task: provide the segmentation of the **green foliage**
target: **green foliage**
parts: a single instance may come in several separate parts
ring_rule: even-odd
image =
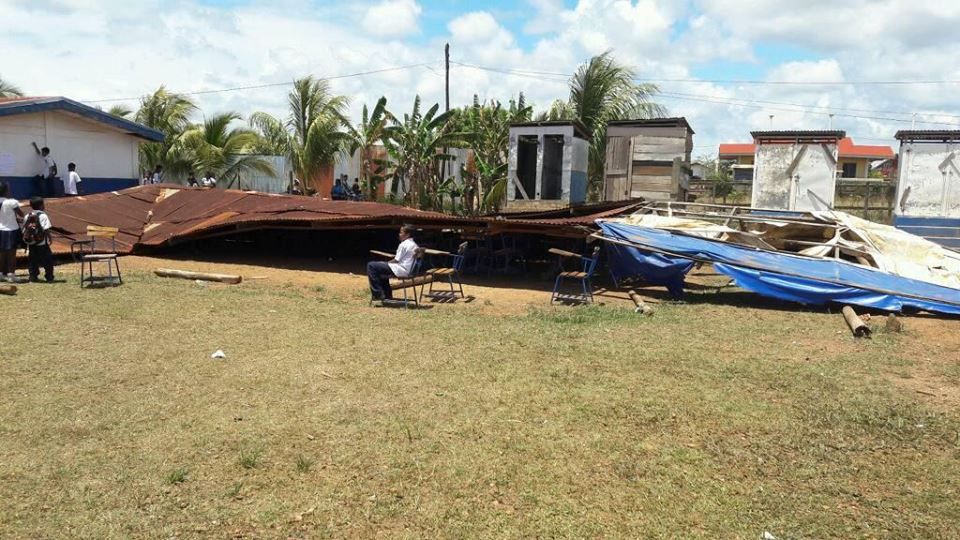
[[[666,109],[650,101],[659,90],[658,86],[647,83],[637,83],[635,71],[618,63],[609,50],[580,66],[570,82],[570,93],[568,101],[556,101],[542,118],[553,120],[579,120],[591,134],[588,167],[589,190],[593,197],[598,196],[602,188],[606,145],[606,126],[610,120],[651,118],[664,115]]]
[[[455,118],[456,111],[452,110],[438,114],[439,104],[435,104],[424,113],[420,110],[421,102],[419,95],[415,99],[411,113],[404,115],[402,121],[396,119],[384,131],[384,143],[395,164],[394,176],[404,186],[408,203],[418,207],[441,210],[443,206],[442,195],[440,189],[442,182],[441,166],[454,157],[445,152],[445,148],[461,146],[465,139],[465,134],[453,130],[457,123],[450,121]]]
[[[345,115],[350,101],[347,97],[333,94],[328,81],[310,76],[294,81],[294,88],[288,93],[289,117],[284,121],[262,112],[258,112],[251,116],[250,124],[260,137],[259,147],[290,158],[294,174],[304,181],[305,188],[322,172],[323,168],[333,164],[339,151],[349,148],[350,136],[340,129],[349,126]]]
[[[170,485],[176,485],[184,482],[187,480],[188,472],[186,468],[181,467],[176,469],[175,469],[168,474],[165,479],[166,483]]]
[[[0,98],[22,97],[23,93],[20,88],[6,80],[0,78]]]
[[[351,155],[356,152],[360,151],[360,185],[366,190],[369,201],[375,199],[378,186],[386,180],[386,172],[388,164],[385,160],[373,158],[374,146],[384,139],[389,123],[395,120],[392,114],[386,108],[387,101],[386,97],[381,97],[370,113],[365,104],[362,110],[361,121],[356,127],[348,126],[349,150]]]
[[[516,100],[511,100],[506,108],[499,101],[481,103],[476,95],[472,106],[463,108],[458,115],[458,130],[466,134],[466,141],[474,151],[475,169],[466,171],[463,197],[465,210],[472,214],[498,210],[505,198],[507,182],[507,154],[510,123],[529,121],[532,115],[532,108],[526,105],[525,98],[521,92]]]
[[[261,448],[241,448],[238,461],[242,468],[247,469],[252,469],[258,467],[263,452]]]
[[[316,460],[302,454],[297,456],[296,463],[296,468],[297,472],[302,473],[306,473],[310,471]]]
[[[157,91],[141,98],[139,108],[134,117],[137,122],[162,132],[166,139],[162,142],[140,144],[140,166],[146,170],[153,170],[156,165],[162,165],[167,176],[183,176],[191,170],[193,159],[185,151],[180,142],[180,137],[190,126],[190,116],[198,110],[194,102],[185,96],[167,91],[162,85]]]
[[[211,171],[219,178],[227,180],[238,178],[240,174],[256,171],[266,174],[275,174],[271,164],[261,156],[251,152],[258,140],[257,133],[247,128],[230,127],[232,123],[241,119],[240,114],[233,112],[225,112],[208,117],[203,124],[193,126],[181,135],[181,143],[191,157],[194,170]]]

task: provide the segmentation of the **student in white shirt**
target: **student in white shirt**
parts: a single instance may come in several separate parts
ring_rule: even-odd
[[[8,198],[9,192],[9,185],[5,182],[0,182],[0,281],[15,281],[16,259],[16,251],[20,243],[20,227],[18,219],[24,216],[17,199]]]
[[[64,190],[64,194],[67,196],[77,196],[80,192],[80,186],[82,182],[82,179],[76,171],[76,164],[72,162],[68,164],[68,176],[63,180]]]
[[[151,178],[151,184],[159,184],[162,182],[163,174],[163,170],[162,165],[157,164],[155,168],[154,172]]]
[[[50,231],[53,225],[44,209],[44,200],[39,197],[33,197],[30,201],[31,211],[24,219],[22,236],[29,249],[28,256],[29,282],[38,282],[40,269],[44,270],[45,281],[49,283],[54,282],[54,266],[50,243]]]
[[[40,184],[39,189],[41,196],[50,197],[54,195],[54,181],[58,176],[58,171],[56,163],[50,154],[50,149],[47,147],[39,148],[35,141],[32,144],[36,152],[40,156],[41,162],[41,169],[39,174],[40,178]]]
[[[217,181],[215,177],[212,172],[208,171],[201,180],[201,187],[215,188],[217,184]]]
[[[415,263],[417,246],[412,237],[415,228],[409,225],[405,225],[400,228],[399,237],[400,243],[397,249],[395,257],[391,260],[386,262],[380,261],[372,261],[368,263],[367,268],[370,289],[373,302],[392,299],[392,291],[388,280],[395,277],[407,277],[411,275]]]

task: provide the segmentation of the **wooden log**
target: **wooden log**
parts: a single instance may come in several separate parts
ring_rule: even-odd
[[[18,289],[16,285],[12,285],[2,284],[0,287],[0,294],[9,295],[15,295]]]
[[[845,321],[855,337],[859,338],[863,337],[867,337],[869,338],[872,332],[871,330],[856,313],[851,306],[844,306],[842,309],[842,313]]]
[[[238,284],[242,282],[242,277],[238,275],[208,273],[196,272],[173,269],[158,268],[154,271],[157,276],[164,277],[178,278],[192,280],[212,281],[230,284]]]
[[[653,314],[653,309],[644,302],[643,301],[638,293],[634,290],[630,290],[628,293],[631,299],[635,304],[635,313],[641,313],[648,316]]]

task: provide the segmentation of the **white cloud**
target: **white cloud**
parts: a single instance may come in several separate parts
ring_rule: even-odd
[[[375,36],[390,37],[401,37],[419,32],[418,19],[422,10],[421,6],[414,0],[382,0],[381,2],[368,8],[363,19],[363,26],[366,31]]]
[[[567,95],[566,77],[591,55],[612,48],[616,57],[647,79],[689,79],[706,68],[714,79],[757,78],[780,81],[841,81],[914,79],[960,79],[960,33],[960,2],[944,3],[931,0],[852,1],[847,3],[819,0],[798,4],[757,0],[690,0],[686,2],[642,0],[581,0],[569,9],[557,0],[529,0],[530,10],[457,12],[457,2],[436,9],[407,0],[354,4],[343,0],[319,5],[303,0],[280,0],[280,4],[257,0],[233,8],[203,6],[191,1],[67,0],[25,3],[18,0],[0,0],[0,51],[4,51],[0,75],[35,95],[63,94],[82,99],[139,96],[163,84],[180,92],[284,82],[306,74],[328,77],[425,62],[426,67],[332,80],[334,90],[351,97],[353,114],[385,94],[396,113],[408,110],[418,92],[427,106],[443,100],[442,45],[449,40],[453,61],[527,72],[513,75],[452,65],[451,98],[453,107],[469,103],[473,96],[504,101],[522,91],[539,108]],[[696,154],[719,142],[749,139],[748,130],[768,127],[771,113],[777,128],[821,128],[827,126],[826,110],[815,112],[788,104],[839,108],[833,124],[856,136],[888,139],[906,124],[888,119],[905,117],[883,111],[929,111],[920,121],[959,122],[954,85],[900,86],[868,85],[738,85],[662,81],[662,101],[672,114],[688,116],[696,131]],[[233,109],[246,115],[258,110],[284,115],[286,86],[198,95],[196,99],[207,113]],[[776,62],[761,54],[760,44],[792,47],[805,59]],[[751,75],[719,71],[716,66],[752,64]],[[530,70],[562,75],[535,75]]]

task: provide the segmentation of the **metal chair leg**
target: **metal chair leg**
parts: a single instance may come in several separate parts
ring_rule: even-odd
[[[551,300],[550,303],[553,304],[556,300],[562,279],[562,276],[558,276],[556,279],[554,288],[551,296]]]

